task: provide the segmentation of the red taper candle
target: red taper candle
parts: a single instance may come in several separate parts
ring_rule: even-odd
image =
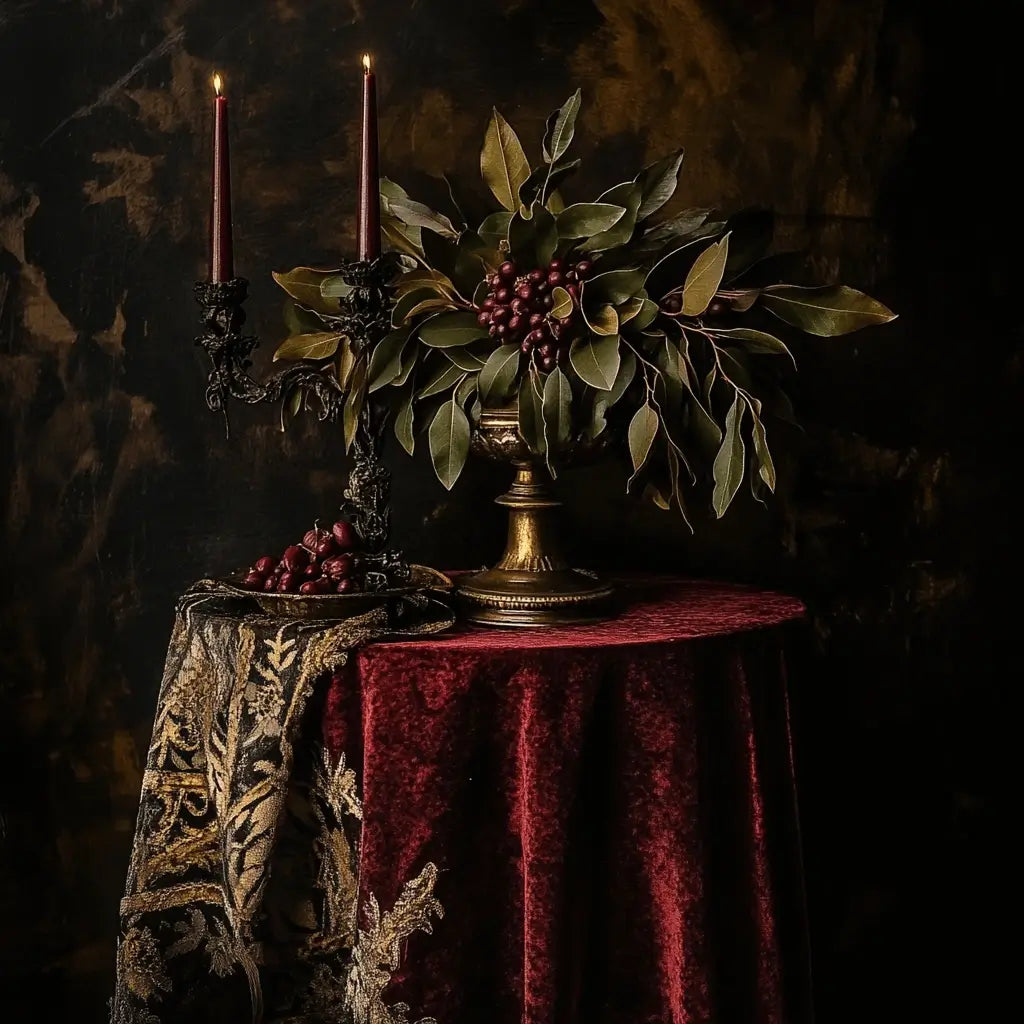
[[[233,258],[227,100],[222,91],[222,80],[220,74],[214,74],[213,81],[215,91],[214,112],[213,161],[210,222],[210,261],[209,270],[211,282],[227,282],[234,278]]]
[[[375,260],[380,254],[380,211],[378,133],[375,77],[369,54],[364,54],[362,59],[363,65],[363,96],[362,129],[358,201],[357,242],[358,259],[365,261]]]

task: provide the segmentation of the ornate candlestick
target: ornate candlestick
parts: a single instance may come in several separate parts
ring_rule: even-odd
[[[259,382],[250,375],[251,355],[259,343],[255,336],[242,334],[248,281],[238,277],[224,282],[197,281],[194,292],[200,306],[202,330],[195,342],[209,355],[211,364],[206,393],[207,406],[212,410],[223,413],[227,430],[229,399],[251,404],[287,402],[296,391],[314,396],[320,404],[319,420],[335,422],[340,418],[346,394],[336,378],[312,363],[296,363]],[[368,396],[362,407],[352,447],[353,460],[341,510],[355,528],[366,552],[367,586],[379,590],[407,582],[410,570],[398,552],[387,549],[390,527],[390,473],[381,460],[383,436],[389,410],[376,396]],[[385,284],[396,272],[393,256],[387,254],[371,261],[350,261],[340,268],[344,282],[353,288],[349,295],[339,300],[338,316],[330,319],[331,326],[349,336],[355,356],[374,346],[389,331],[391,300]]]

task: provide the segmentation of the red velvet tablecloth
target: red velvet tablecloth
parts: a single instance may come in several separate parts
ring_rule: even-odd
[[[722,583],[663,581],[628,586],[625,610],[615,620],[595,626],[519,631],[466,629],[430,639],[372,645],[330,683],[323,728],[330,751],[344,751],[364,784],[359,887],[388,907],[398,898],[398,880],[411,878],[429,861],[441,869],[435,893],[446,911],[432,934],[411,936],[390,993],[441,1024],[800,1024],[811,1019],[804,908],[783,654],[788,624],[802,616],[802,605],[790,597]]]

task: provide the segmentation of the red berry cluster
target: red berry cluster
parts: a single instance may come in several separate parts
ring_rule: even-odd
[[[498,271],[487,278],[488,292],[479,308],[478,323],[488,328],[489,335],[503,344],[518,343],[524,354],[533,356],[543,370],[550,371],[567,357],[572,334],[579,317],[579,284],[590,274],[592,262],[585,259],[570,266],[560,259],[553,259],[546,269],[536,268],[522,274],[513,261],[506,261]],[[550,314],[553,304],[552,289],[561,286],[572,296],[574,307],[568,316],[557,319]]]
[[[301,543],[287,547],[279,560],[267,555],[257,559],[244,579],[243,586],[248,590],[309,595],[334,593],[343,594],[357,591],[360,587],[355,571],[358,567],[358,557],[354,552],[357,542],[357,536],[351,524],[343,520],[334,523],[330,531],[314,527],[306,532]]]

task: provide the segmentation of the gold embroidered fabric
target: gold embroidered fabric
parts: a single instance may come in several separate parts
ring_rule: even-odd
[[[356,771],[344,759],[329,764],[318,745],[318,725],[303,714],[318,679],[342,666],[358,646],[387,636],[435,633],[452,625],[453,615],[435,596],[423,592],[341,622],[292,621],[268,617],[204,580],[181,599],[169,647],[147,763],[121,918],[112,1024],[239,1024],[248,1019],[289,1024],[408,1024],[409,1007],[384,1001],[404,940],[417,929],[427,933],[443,909],[433,893],[438,870],[429,862],[406,884],[392,909],[382,912],[371,893],[359,907],[358,852],[362,812]]]

